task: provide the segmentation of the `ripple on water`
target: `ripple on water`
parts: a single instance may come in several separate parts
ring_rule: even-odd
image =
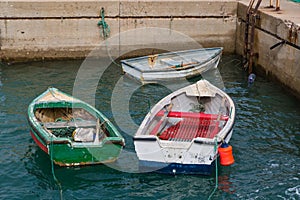
[[[288,95],[274,82],[270,82],[259,76],[251,87],[247,87],[247,74],[242,67],[240,60],[237,56],[228,56],[224,55],[219,68],[225,86],[225,90],[233,99],[236,105],[236,121],[232,138],[230,142],[233,147],[235,162],[231,167],[225,167],[219,166],[219,188],[212,199],[299,199],[300,155],[300,118],[299,101]],[[0,66],[0,188],[0,199],[60,199],[59,189],[52,174],[50,157],[40,150],[30,137],[26,114],[27,107],[31,100],[50,86],[56,87],[68,93],[72,93],[74,83],[81,61],[61,61],[57,62],[37,62],[6,67]],[[64,199],[157,199],[207,199],[215,186],[214,176],[169,176],[152,173],[143,174],[122,172],[105,165],[78,168],[66,168],[54,167],[55,174],[62,186]],[[152,85],[138,86],[130,81],[118,89],[127,92],[134,87],[137,88],[129,99],[130,115],[136,126],[140,123],[150,107],[170,91],[163,87]],[[114,88],[120,77],[121,69],[117,66],[107,69],[99,84],[94,97],[92,89],[83,84],[78,89],[80,95],[90,99],[95,98],[96,107],[102,111],[114,122],[115,113],[111,112],[111,99]],[[132,139],[136,127],[123,118],[124,114],[121,110],[117,115],[124,121],[126,145],[125,150],[134,153],[134,145]],[[118,164],[126,164],[128,169],[135,160],[127,159],[125,154]],[[89,76],[76,78],[84,83],[88,83]],[[219,75],[214,72],[210,75],[213,80]],[[93,74],[92,79],[100,78]],[[122,100],[116,102],[122,104]]]

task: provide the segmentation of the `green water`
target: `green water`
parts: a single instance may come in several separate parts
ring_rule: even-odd
[[[31,100],[50,86],[56,87],[68,93],[72,94],[74,82],[78,78],[77,73],[83,61],[58,61],[56,62],[40,62],[0,66],[0,195],[0,199],[146,199],[207,199],[215,187],[215,176],[202,176],[180,175],[172,176],[153,173],[136,173],[135,164],[136,160],[132,136],[137,127],[150,107],[161,98],[171,91],[165,87],[157,85],[148,85],[141,87],[129,79],[119,86],[120,91],[112,92],[122,75],[120,67],[116,65],[112,65],[106,70],[97,87],[95,98],[95,106],[117,125],[126,140],[126,146],[119,161],[111,167],[104,165],[75,168],[66,168],[54,167],[55,174],[61,185],[61,190],[53,178],[50,159],[44,152],[39,149],[30,136],[26,116],[27,107]],[[237,111],[236,123],[231,141],[235,160],[235,164],[229,167],[218,167],[218,177],[219,187],[212,199],[300,199],[300,112],[299,101],[287,93],[277,84],[258,76],[252,88],[247,86],[247,76],[241,65],[241,61],[239,57],[232,55],[223,57],[219,67],[226,91],[233,99],[236,105]],[[122,91],[130,90],[130,88],[138,88],[132,92],[129,103],[130,120],[121,106],[118,113],[112,112],[111,99],[122,95]],[[206,77],[214,77],[214,72],[210,72]],[[122,104],[122,97],[116,100]],[[89,84],[89,77],[84,82]],[[84,88],[81,93],[88,92]],[[90,78],[94,78],[90,73]]]

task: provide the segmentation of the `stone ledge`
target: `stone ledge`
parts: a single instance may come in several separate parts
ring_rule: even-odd
[[[0,18],[11,18],[15,19],[22,18],[69,18],[90,17],[95,18],[99,17],[101,8],[105,8],[105,16],[109,18],[120,17],[149,17],[192,16],[219,16],[219,17],[236,15],[237,2],[233,0],[226,1],[224,0],[213,1],[205,0],[184,0],[180,1],[160,0],[161,1],[153,0],[136,1],[124,0],[107,0],[103,1],[83,0],[72,0],[62,1],[48,0],[44,1],[32,0],[0,0],[0,7],[2,11],[0,14]]]

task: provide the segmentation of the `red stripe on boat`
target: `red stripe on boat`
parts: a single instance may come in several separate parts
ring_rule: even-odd
[[[30,133],[32,137],[35,142],[42,150],[48,154],[48,148],[41,143],[36,137],[34,133],[31,131],[30,132]]]

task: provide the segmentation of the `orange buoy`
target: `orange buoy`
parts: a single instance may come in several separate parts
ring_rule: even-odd
[[[224,166],[228,166],[233,164],[234,162],[234,160],[232,152],[232,146],[231,146],[226,143],[222,143],[222,144],[218,149],[218,150],[220,157],[220,164]]]

